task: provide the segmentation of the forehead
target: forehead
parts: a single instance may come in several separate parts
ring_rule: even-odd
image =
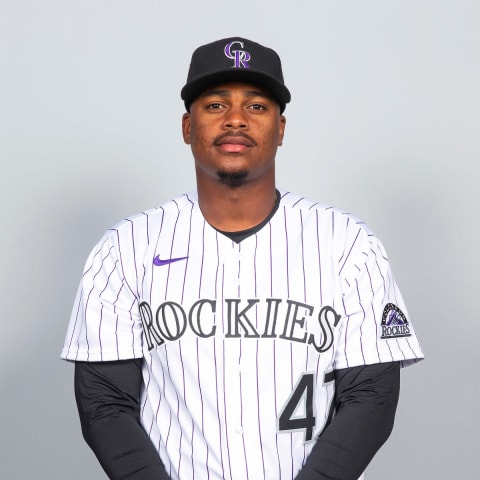
[[[263,87],[257,84],[248,82],[225,82],[210,86],[201,93],[198,98],[214,96],[230,97],[240,95],[246,97],[250,97],[259,96],[274,100],[269,91]]]

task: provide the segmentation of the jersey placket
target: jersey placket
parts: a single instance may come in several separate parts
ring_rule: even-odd
[[[225,404],[230,406],[225,411],[226,453],[230,467],[232,478],[247,478],[246,461],[246,452],[249,432],[245,430],[245,420],[244,416],[246,412],[244,402],[251,398],[251,394],[248,390],[248,383],[245,377],[247,373],[243,367],[243,360],[255,343],[255,339],[244,340],[245,331],[238,316],[245,307],[249,298],[255,298],[254,293],[251,288],[254,281],[246,282],[244,278],[242,284],[242,258],[252,258],[241,251],[247,248],[250,238],[238,244],[224,238],[222,261],[223,274],[222,285],[222,313],[221,317],[224,341],[223,342],[224,373],[223,382]]]

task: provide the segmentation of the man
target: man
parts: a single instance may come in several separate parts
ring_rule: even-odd
[[[283,139],[285,127],[283,112],[291,96],[284,83],[280,59],[274,51],[244,38],[228,38],[202,46],[193,53],[187,81],[181,93],[187,110],[182,121],[183,138],[191,147],[195,163],[197,191],[172,200],[160,207],[124,220],[105,234],[87,260],[61,357],[75,361],[75,388],[83,435],[111,479],[328,479],[357,480],[391,432],[398,398],[400,366],[419,361],[423,356],[381,243],[363,224],[349,215],[275,188],[275,154]]]

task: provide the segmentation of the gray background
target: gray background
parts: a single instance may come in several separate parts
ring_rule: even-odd
[[[404,370],[402,392],[394,433],[367,470],[369,480],[436,479],[479,479],[479,460],[478,315],[478,251],[479,222],[480,2],[461,0],[346,1],[313,1],[101,0],[0,0],[0,113],[1,305],[0,364],[1,412],[0,479],[104,479],[104,475],[81,438],[72,389],[72,366],[58,359],[83,261],[104,230],[120,219],[194,188],[193,165],[188,147],[181,141],[180,120],[183,109],[179,96],[193,49],[200,44],[231,35],[243,35],[274,47],[282,56],[286,80],[294,97],[287,109],[287,137],[278,157],[278,185],[351,212],[365,221],[383,239],[427,357],[422,364]]]

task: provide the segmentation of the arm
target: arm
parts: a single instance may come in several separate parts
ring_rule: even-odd
[[[82,431],[85,440],[92,450],[110,479],[117,480],[169,480],[168,476],[157,452],[139,421],[139,401],[141,381],[141,359],[106,362],[75,362],[75,393]]]
[[[388,363],[342,369],[335,372],[336,391],[334,400],[336,413],[329,425],[323,430],[305,464],[297,476],[295,480],[357,480],[381,446],[387,439],[392,431],[399,393],[400,379],[399,375],[400,367],[398,362]]]

